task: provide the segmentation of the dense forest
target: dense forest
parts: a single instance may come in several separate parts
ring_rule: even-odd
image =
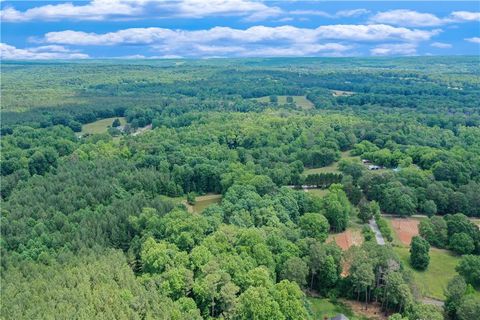
[[[477,57],[428,57],[420,58],[358,58],[252,59],[55,62],[2,62],[1,157],[1,258],[2,306],[0,313],[3,319],[118,319],[316,319],[311,297],[327,298],[331,301],[359,301],[367,309],[375,304],[389,320],[474,319],[480,312],[480,204],[480,67]],[[454,274],[445,287],[441,304],[429,304],[416,286],[413,270],[428,270],[435,265],[432,249],[458,259]],[[408,262],[399,257],[390,217],[419,218],[418,234],[412,238]],[[340,248],[332,238],[355,227],[362,229],[362,245]],[[116,119],[101,133],[88,133],[84,126],[106,118]],[[191,209],[204,195],[217,195],[221,200],[197,212]],[[378,243],[368,223],[376,223],[387,244]]]

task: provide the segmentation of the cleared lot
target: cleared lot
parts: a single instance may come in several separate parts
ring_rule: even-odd
[[[419,231],[418,226],[421,220],[414,218],[391,218],[390,221],[393,230],[395,234],[397,239],[404,245],[409,246],[413,237],[418,235]]]
[[[363,237],[360,231],[356,229],[347,229],[346,231],[336,234],[332,234],[327,238],[327,242],[335,241],[340,248],[345,251],[349,248],[354,245],[360,246],[363,242]]]

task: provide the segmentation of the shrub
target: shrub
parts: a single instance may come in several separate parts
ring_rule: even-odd
[[[379,229],[382,235],[386,240],[390,242],[393,241],[392,231],[389,226],[386,220],[379,215],[375,215],[375,219]]]

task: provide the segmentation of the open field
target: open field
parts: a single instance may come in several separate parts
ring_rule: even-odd
[[[338,162],[336,162],[326,167],[314,168],[304,170],[303,174],[305,175],[323,173],[339,173],[338,166]]]
[[[290,96],[292,97],[295,104],[299,107],[303,109],[311,109],[314,107],[313,103],[304,96]],[[277,96],[278,98],[278,104],[280,105],[287,104],[286,100],[287,96],[283,95]],[[264,96],[266,97],[254,98],[259,102],[270,102],[270,96]]]
[[[117,117],[113,117],[111,118],[107,118],[95,121],[96,122],[89,123],[82,126],[82,130],[81,133],[84,134],[95,134],[106,133],[109,126],[110,127],[111,126],[113,122]],[[118,117],[122,125],[126,125],[126,119],[123,117]]]
[[[341,302],[333,303],[328,299],[324,298],[309,297],[307,298],[311,305],[311,309],[313,314],[313,319],[319,320],[323,320],[327,317],[328,319],[337,315],[342,314],[346,315],[350,320],[362,320],[366,318],[360,317],[354,314],[352,310],[348,306]]]
[[[480,218],[469,218],[470,220],[480,228]]]
[[[411,267],[409,259],[410,257],[409,248],[394,247],[395,252],[399,255],[406,268],[412,272],[414,278],[413,282],[416,286],[419,294],[427,297],[442,300],[446,299],[443,292],[450,280],[457,275],[455,269],[461,258],[446,250],[434,248],[430,248],[430,262],[426,271],[417,271]]]
[[[349,96],[354,94],[354,92],[350,91],[334,90],[329,90],[331,91],[333,96],[337,97],[338,96]]]
[[[340,173],[338,166],[339,161],[337,161],[328,166],[317,168],[315,168],[305,169],[303,173],[305,175],[321,173]],[[350,155],[350,151],[343,151],[345,152],[341,152],[340,160],[344,160],[342,159],[356,161],[360,162],[360,160],[361,160],[359,156],[352,156]]]
[[[329,193],[328,189],[305,189],[305,191],[319,197],[323,197]]]
[[[421,220],[417,218],[387,218],[391,226],[391,228],[394,232],[394,238],[404,245],[409,246],[413,237],[418,235],[419,231],[418,226]]]
[[[344,251],[351,247],[351,246],[355,245],[360,246],[363,242],[363,237],[360,230],[355,229],[351,228],[349,228],[345,231],[340,233],[328,235],[327,242],[335,241],[339,247],[341,247]]]
[[[220,203],[222,196],[221,194],[209,194],[205,195],[196,197],[196,201],[194,205],[193,206],[188,204],[186,200],[185,199],[182,203],[186,206],[188,211],[192,213],[200,213],[209,206],[215,203]]]
[[[222,196],[221,194],[207,194],[209,195],[200,196],[196,198],[196,202],[193,206],[193,211],[196,213],[200,213],[209,206],[216,203],[220,203]]]

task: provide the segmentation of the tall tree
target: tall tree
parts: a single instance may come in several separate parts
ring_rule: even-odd
[[[429,254],[430,245],[426,240],[418,236],[414,236],[412,240],[410,248],[410,261],[412,266],[416,269],[420,270],[424,270],[428,267],[430,259]]]

